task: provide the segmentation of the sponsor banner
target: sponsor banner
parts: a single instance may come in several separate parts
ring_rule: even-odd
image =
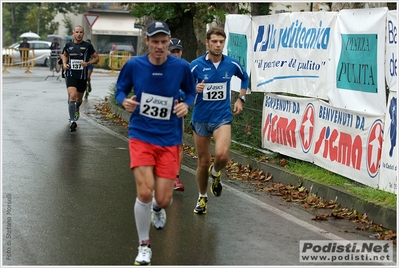
[[[251,91],[266,92],[263,109],[262,132],[262,147],[312,163],[336,173],[372,187],[396,193],[397,183],[397,126],[391,115],[397,103],[397,10],[391,11],[385,8],[342,10],[338,12],[297,12],[263,16],[231,15],[226,16],[225,30],[227,37],[224,53],[238,59],[251,75]],[[231,88],[236,91],[240,89],[241,81],[235,77],[235,86]],[[303,98],[276,95],[280,92],[294,94]],[[388,104],[386,100],[386,84],[390,93]]]
[[[397,194],[397,185],[398,151],[398,136],[397,129],[398,131],[397,118],[397,91],[390,91],[389,97],[387,111],[385,119],[384,134],[384,141],[382,145],[381,169],[380,180],[379,188],[385,191],[388,191]]]
[[[337,108],[323,101],[319,101],[317,111],[317,121],[315,126],[312,152],[314,156],[314,163],[319,166],[353,180],[372,187],[377,188],[379,180],[379,175],[383,137],[384,118],[377,115],[351,111],[346,109]]]
[[[283,96],[266,92],[263,106],[262,125],[262,147],[277,152],[299,159],[311,162],[321,167],[366,185],[377,188],[378,184],[383,136],[383,121],[380,116],[367,114],[334,107],[324,101],[313,98],[303,98]]]
[[[393,11],[388,11],[387,16],[386,37],[386,58],[385,62],[386,74],[386,81],[388,86],[391,91],[397,91],[397,73],[398,47],[397,43],[398,39],[397,25],[397,10],[391,10]]]
[[[370,265],[374,263],[394,263],[393,248],[393,241],[363,240],[300,240],[299,247],[299,262],[328,263],[361,263]]]
[[[388,8],[361,9],[353,9],[341,10],[337,16],[337,26],[332,37],[334,50],[332,61],[335,67],[333,84],[329,86],[328,96],[331,104],[336,107],[345,108],[350,110],[377,114],[381,115],[385,113],[386,107],[385,80],[385,69],[379,66],[384,66],[385,56],[385,36],[386,18]]]
[[[262,126],[262,147],[277,152],[306,161],[313,162],[313,156],[311,152],[313,141],[315,125],[315,121],[317,117],[317,112],[314,103],[319,102],[314,98],[298,98],[267,93],[266,92],[263,105]]]
[[[261,92],[285,92],[303,96],[327,99],[327,81],[329,58],[329,51],[332,44],[332,36],[336,19],[336,12],[319,12],[315,13],[309,12],[301,12],[297,13],[286,13],[274,15],[258,16],[252,18],[252,28],[253,44],[251,48],[253,52],[253,59],[251,67],[251,90]]]
[[[252,61],[252,51],[250,50],[252,42],[251,37],[251,17],[248,15],[238,15],[232,14],[226,16],[225,28],[226,38],[226,42],[223,53],[236,59],[237,59],[246,70],[250,77],[250,64]],[[239,92],[241,88],[241,81],[237,76],[233,76],[230,84],[231,90]],[[250,93],[249,89],[246,94]]]

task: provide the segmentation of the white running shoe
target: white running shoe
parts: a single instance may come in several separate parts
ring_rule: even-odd
[[[150,265],[151,263],[152,251],[149,245],[142,245],[138,247],[138,254],[135,260],[135,265]]]
[[[161,230],[164,226],[166,222],[166,213],[164,209],[161,209],[161,210],[157,212],[153,210],[152,211],[151,216],[151,220],[153,225],[157,230]]]

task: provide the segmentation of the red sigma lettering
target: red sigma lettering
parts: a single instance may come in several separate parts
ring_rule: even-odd
[[[322,158],[323,156],[326,160],[328,156],[331,161],[340,163],[347,166],[351,166],[356,169],[360,171],[362,156],[362,141],[360,135],[356,135],[352,142],[352,137],[350,134],[342,132],[341,133],[335,129],[330,133],[330,127],[324,127],[320,133],[318,139],[315,144],[314,153],[315,155],[319,153],[319,151],[323,150]]]
[[[263,137],[267,140],[271,142],[280,144],[294,148],[296,148],[296,137],[295,133],[296,125],[296,120],[294,119],[290,121],[286,118],[277,116],[277,115],[273,117],[271,112],[267,117],[265,123],[263,131]]]

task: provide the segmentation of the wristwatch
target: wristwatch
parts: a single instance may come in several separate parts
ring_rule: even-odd
[[[244,104],[246,100],[246,97],[244,96],[239,96],[239,98]]]

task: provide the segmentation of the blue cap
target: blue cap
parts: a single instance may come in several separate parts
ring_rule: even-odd
[[[158,21],[154,21],[147,27],[146,36],[150,37],[154,35],[159,33],[163,33],[169,35],[170,35],[170,31],[168,25],[164,22]]]

